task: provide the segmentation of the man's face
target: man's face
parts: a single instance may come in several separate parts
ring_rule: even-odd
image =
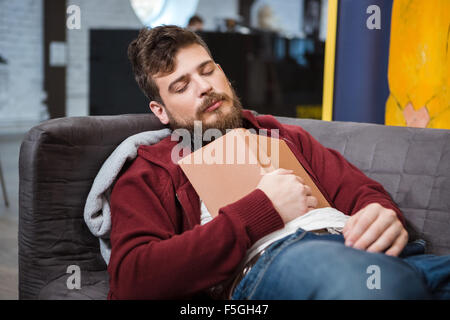
[[[183,128],[193,131],[195,120],[202,121],[203,132],[209,128],[216,128],[222,131],[242,126],[241,110],[242,108],[225,74],[212,59],[202,46],[194,44],[178,51],[175,58],[175,70],[170,74],[161,76],[155,75],[154,79],[158,87],[164,106],[152,100],[150,107],[164,125],[168,123],[172,129]]]
[[[192,31],[199,31],[203,30],[203,23],[199,22],[196,22],[192,24],[189,27],[189,29]]]

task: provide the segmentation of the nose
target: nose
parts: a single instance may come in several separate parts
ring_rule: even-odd
[[[200,76],[195,77],[195,80],[197,84],[198,88],[198,96],[200,97],[204,97],[202,96],[206,95],[212,91],[212,86],[208,80],[203,77],[199,75]]]

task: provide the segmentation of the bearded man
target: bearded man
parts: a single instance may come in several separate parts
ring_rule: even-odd
[[[449,259],[425,255],[400,258],[408,241],[403,214],[380,184],[367,177],[335,151],[324,147],[301,127],[281,124],[271,115],[256,116],[243,108],[224,72],[214,60],[207,46],[199,36],[192,32],[175,26],[162,26],[151,29],[143,29],[129,47],[128,55],[138,84],[149,100],[149,107],[160,122],[173,130],[182,128],[194,133],[194,122],[200,121],[203,131],[214,127],[224,133],[228,129],[239,128],[276,130],[309,174],[332,207],[350,217],[341,234],[310,232],[301,229],[271,244],[246,265],[241,265],[248,249],[263,237],[283,228],[286,224],[316,207],[317,199],[311,195],[311,189],[290,171],[281,169],[262,176],[257,188],[239,200],[221,208],[216,218],[208,217],[200,198],[178,164],[171,159],[171,152],[178,142],[168,137],[151,146],[140,145],[137,157],[115,183],[110,199],[112,220],[111,239],[111,256],[108,266],[110,281],[109,299],[172,299],[176,298],[293,299],[429,299],[437,288],[448,296]],[[381,272],[381,284],[376,288],[368,288],[368,266],[377,266]],[[439,281],[429,281],[426,272],[432,268],[441,270]]]

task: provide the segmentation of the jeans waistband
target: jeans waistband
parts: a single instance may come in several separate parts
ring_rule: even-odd
[[[227,293],[227,298],[230,300],[234,290],[239,283],[248,273],[256,263],[259,259],[271,246],[269,246],[256,254],[254,257],[243,266],[235,277],[230,286]],[[326,229],[321,229],[317,230],[309,231],[309,232],[317,235],[330,234]],[[285,238],[294,237],[300,233],[305,233],[306,231],[300,228],[299,228],[296,233],[288,236]],[[284,240],[284,238],[275,242],[274,244]]]

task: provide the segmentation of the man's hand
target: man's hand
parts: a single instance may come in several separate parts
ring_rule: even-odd
[[[271,201],[274,207],[280,215],[284,223],[286,223],[300,216],[317,207],[318,200],[311,194],[311,189],[304,182],[301,178],[293,174],[293,171],[280,168],[264,175],[261,179],[257,187],[264,192]]]
[[[372,203],[359,211],[348,220],[343,230],[346,245],[354,248],[371,252],[381,252],[385,251],[385,255],[398,256],[406,245],[408,240],[408,234],[394,211],[383,207],[377,203]]]

